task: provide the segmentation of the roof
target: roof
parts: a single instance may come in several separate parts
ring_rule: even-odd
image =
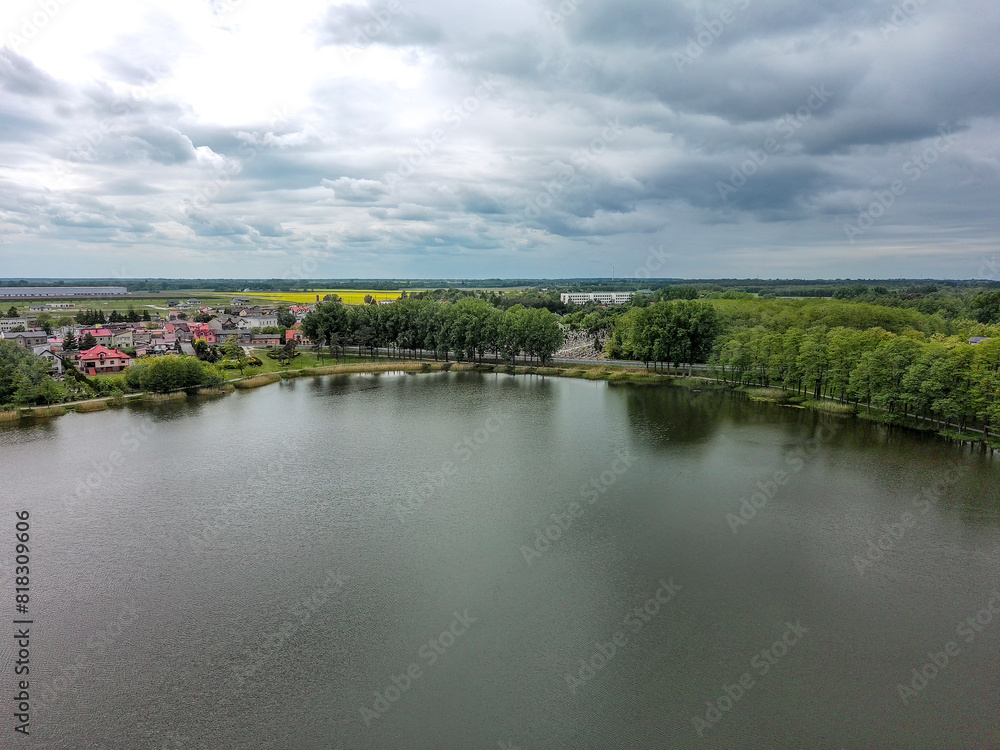
[[[124,295],[128,294],[126,287],[79,287],[67,286],[33,287],[23,286],[25,287],[0,287],[0,297],[47,297]]]
[[[93,360],[100,359],[102,355],[105,357],[116,357],[130,359],[130,356],[118,350],[112,349],[102,345],[98,345],[78,355],[80,360]]]
[[[89,328],[81,330],[81,335],[85,335],[89,333],[95,336],[110,336],[112,335],[110,330],[106,328]]]

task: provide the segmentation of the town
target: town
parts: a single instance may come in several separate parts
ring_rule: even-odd
[[[31,351],[49,363],[51,373],[57,380],[63,376],[69,363],[85,376],[121,373],[138,359],[177,354],[206,357],[199,347],[219,347],[232,343],[241,346],[249,357],[252,348],[282,347],[292,341],[299,345],[312,343],[301,334],[301,321],[314,307],[310,305],[288,306],[251,304],[249,297],[233,297],[232,304],[219,309],[206,305],[194,298],[165,302],[166,310],[151,313],[147,308],[141,313],[130,307],[124,314],[115,309],[109,313],[93,308],[93,301],[89,299],[78,308],[71,303],[63,302],[11,305],[0,319],[0,336]]]

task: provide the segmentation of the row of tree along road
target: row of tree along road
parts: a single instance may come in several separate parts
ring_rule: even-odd
[[[359,357],[366,351],[374,358],[381,347],[414,356],[421,351],[433,351],[435,358],[481,361],[486,357],[509,359],[522,355],[546,364],[563,343],[563,333],[556,316],[545,308],[528,308],[517,305],[502,311],[482,299],[464,298],[452,304],[423,299],[404,298],[390,305],[369,305],[347,306],[335,301],[319,303],[302,321],[302,333],[317,345],[328,347],[335,353],[351,346],[357,347]]]

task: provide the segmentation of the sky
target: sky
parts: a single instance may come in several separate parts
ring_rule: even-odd
[[[366,3],[305,0],[3,0],[0,23],[0,277],[467,278],[979,278],[1000,278],[1000,5],[994,0],[704,0],[372,0]]]

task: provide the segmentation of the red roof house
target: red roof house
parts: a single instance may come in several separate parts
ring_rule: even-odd
[[[99,345],[81,353],[78,357],[79,368],[87,375],[92,375],[119,372],[131,365],[133,359],[123,352]]]

